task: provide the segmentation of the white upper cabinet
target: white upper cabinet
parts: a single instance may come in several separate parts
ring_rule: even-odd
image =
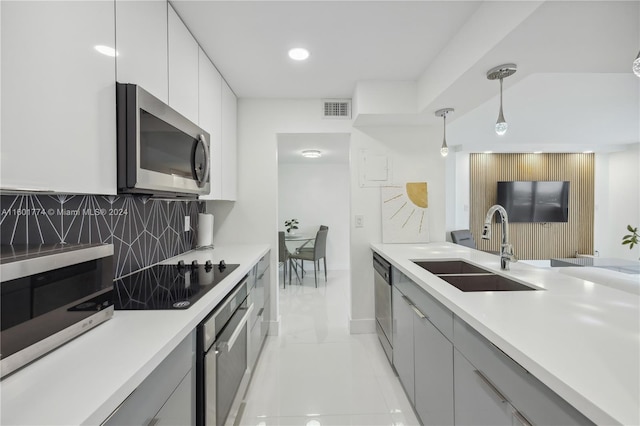
[[[121,83],[130,83],[138,85],[164,102],[168,103],[169,90],[168,77],[168,60],[167,56],[168,46],[167,12],[168,4],[165,0],[146,0],[142,1],[116,0],[116,47],[118,54],[116,59],[117,65],[117,81]]]
[[[222,106],[221,102],[222,78],[217,70],[203,51],[199,48],[199,126],[206,130],[210,135],[211,168],[210,173],[211,191],[209,195],[200,197],[200,199],[214,200],[222,198],[222,172],[221,168],[222,164],[221,134]]]
[[[237,98],[227,83],[223,79],[222,86],[222,122],[221,124],[222,138],[222,200],[237,200]]]
[[[115,47],[114,1],[42,2],[1,2],[2,76],[1,138],[2,142],[0,186],[4,189],[53,191],[63,193],[116,194],[116,182],[115,57],[98,53],[95,46]]]
[[[168,5],[168,49],[169,93],[169,105],[194,123],[198,123],[198,63],[199,47],[197,42],[172,7]]]

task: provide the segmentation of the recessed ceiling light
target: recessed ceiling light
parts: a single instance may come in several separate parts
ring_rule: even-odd
[[[104,55],[108,56],[113,57],[117,56],[117,52],[114,48],[107,46],[101,45],[97,45],[93,47],[95,48],[95,50]]]
[[[289,50],[288,54],[291,59],[298,61],[302,61],[307,59],[310,55],[309,51],[307,49],[301,48],[294,48],[290,50]]]
[[[491,151],[484,151],[484,154],[490,154],[493,152]]]
[[[317,158],[321,157],[321,151],[317,150],[304,150],[301,155],[307,158]]]
[[[534,151],[533,154],[540,154],[543,152],[541,151]]]
[[[592,150],[585,150],[587,151],[583,151],[583,153],[588,154],[595,152]]]

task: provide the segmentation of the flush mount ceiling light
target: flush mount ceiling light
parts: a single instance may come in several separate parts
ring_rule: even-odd
[[[503,79],[512,75],[516,72],[516,64],[504,64],[493,68],[487,72],[487,78],[490,80],[494,80],[499,79],[500,83],[500,106],[499,115],[495,126],[495,130],[498,135],[504,135],[508,128],[508,124],[504,118],[502,102],[502,93]]]
[[[317,158],[321,157],[321,151],[317,150],[304,150],[301,155],[307,158]]]
[[[443,157],[447,156],[449,150],[446,141],[446,115],[455,110],[452,108],[443,108],[435,112],[435,115],[443,118],[443,140],[440,152]]]
[[[102,54],[110,57],[114,57],[118,55],[115,49],[111,47],[102,45],[97,45],[93,48],[97,51]]]
[[[636,76],[640,77],[640,51],[637,56],[633,63],[633,72],[634,72]]]
[[[309,51],[307,49],[301,48],[294,48],[289,50],[288,54],[291,59],[298,61],[302,61],[307,59],[310,55]]]

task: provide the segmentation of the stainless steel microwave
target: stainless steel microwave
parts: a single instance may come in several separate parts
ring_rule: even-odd
[[[1,294],[0,369],[1,377],[8,375],[70,340],[113,317],[113,245],[83,244],[56,244],[52,245],[1,245],[0,257]]]
[[[178,196],[191,196],[204,195],[210,193],[210,163],[209,134],[173,109],[137,85],[116,83],[117,123],[118,193],[127,193]]]

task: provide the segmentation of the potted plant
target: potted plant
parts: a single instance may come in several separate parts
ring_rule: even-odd
[[[298,228],[298,226],[297,226],[299,223],[297,219],[291,219],[285,221],[285,225],[287,233],[292,234],[294,234],[293,230],[297,230]]]

